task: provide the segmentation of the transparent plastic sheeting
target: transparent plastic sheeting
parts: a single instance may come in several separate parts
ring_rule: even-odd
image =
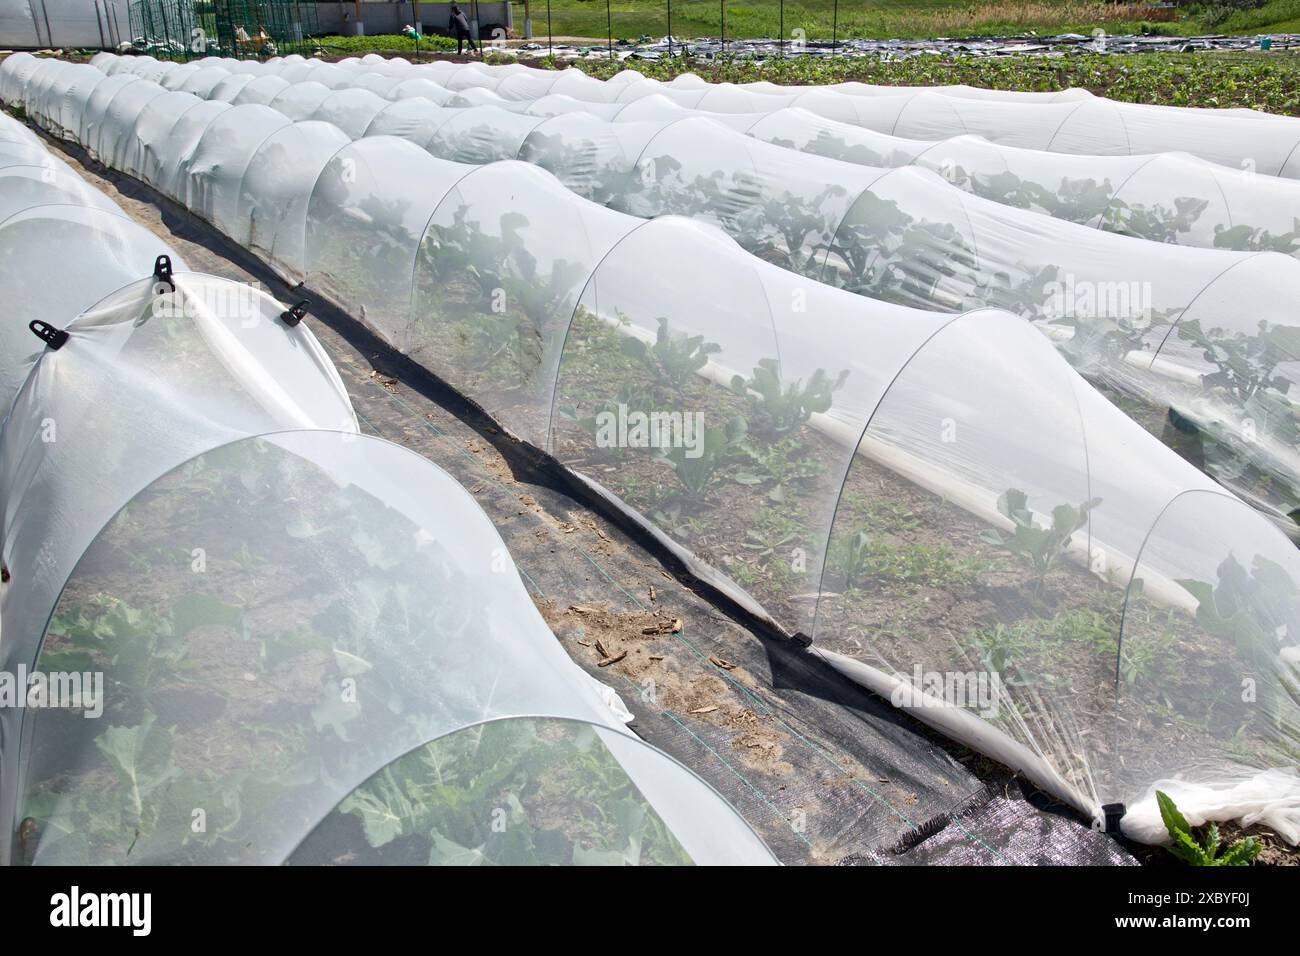
[[[141,486],[196,454],[243,436],[288,428],[325,428],[357,431],[356,420],[341,380],[311,332],[300,324],[289,327],[279,317],[286,307],[245,284],[204,276],[177,274],[174,292],[151,276],[131,284],[80,315],[65,328],[71,338],[59,348],[42,354],[15,398],[0,439],[0,480],[3,556],[12,576],[21,576],[23,587],[7,589],[2,606],[0,654],[4,673],[32,663],[43,626],[68,575],[93,536]]]
[[[390,101],[419,97],[453,108],[487,104],[541,116],[580,111],[623,123],[705,116],[765,142],[872,167],[918,165],[936,172],[960,188],[992,200],[1109,231],[1180,244],[1247,251],[1270,250],[1300,256],[1300,182],[1261,174],[1256,163],[1226,166],[1180,152],[1119,155],[1057,154],[995,142],[978,135],[959,135],[939,140],[905,138],[829,118],[796,106],[742,113],[721,113],[689,108],[657,93],[627,102],[604,103],[553,91],[530,99],[506,99],[491,89],[469,83],[485,79],[476,64],[470,64],[454,91],[427,79],[368,71],[375,63],[352,64],[347,88],[364,89]],[[244,86],[249,74],[229,76],[238,85],[232,104],[259,103],[272,106],[295,120],[307,119],[338,88],[315,81],[288,82],[285,77],[305,72],[285,65],[280,74],[266,73]],[[148,58],[105,56],[102,64],[149,77],[158,72]],[[187,74],[179,64],[169,64],[159,82],[170,89],[180,88]],[[204,69],[220,72],[242,61],[220,60]],[[407,71],[447,73],[430,63]],[[965,89],[962,95],[991,92]]]
[[[89,186],[62,161],[48,153],[38,138],[12,118],[0,115],[0,284],[8,295],[8,318],[0,327],[0,416],[7,412],[15,394],[44,347],[28,328],[30,321],[46,321],[56,326],[150,271],[157,256],[169,252],[156,236],[126,217],[111,200]],[[68,282],[64,270],[68,261],[77,263],[77,281]],[[173,265],[183,267],[180,258],[173,256]]]
[[[436,68],[408,67],[410,75],[426,75],[451,89],[487,88],[505,100],[529,100],[554,92],[598,103],[627,103],[650,96],[663,96],[684,107],[727,113],[763,112],[796,106],[826,118],[899,136],[932,141],[970,132],[1007,145],[1066,153],[1130,155],[1180,151],[1239,169],[1244,163],[1259,173],[1300,178],[1300,121],[1243,109],[1219,110],[1150,106],[1106,100],[1075,89],[1061,93],[1010,93],[966,88],[869,87],[864,84],[840,84],[828,87],[781,87],[771,84],[710,84],[686,76],[666,84],[626,70],[624,82],[594,80],[574,68],[558,72],[525,67],[494,68],[475,64]],[[371,65],[361,62],[353,70],[369,69]]]
[[[548,96],[533,102],[488,104],[541,116],[586,111],[620,123],[704,116],[766,143],[872,167],[920,166],[938,173],[954,186],[993,201],[1112,232],[1176,244],[1251,251],[1273,250],[1300,257],[1300,229],[1295,212],[1300,205],[1300,182],[1259,174],[1253,167],[1235,168],[1174,152],[1123,156],[1058,154],[995,143],[976,135],[961,135],[938,141],[907,139],[828,119],[796,107],[755,114],[720,114],[687,109],[658,96],[610,109],[564,96]]]
[[[121,229],[122,218],[91,206],[35,206],[0,223],[2,282],[18,303],[5,324],[5,420],[0,436],[0,539],[7,576],[0,607],[0,672],[30,673],[49,617],[71,570],[94,535],[144,484],[195,454],[247,434],[288,427],[357,428],[342,382],[306,327],[287,328],[277,318],[285,307],[247,286],[215,278],[174,274],[174,291],[149,275],[156,255],[168,249],[141,229]],[[0,808],[11,811],[20,762],[22,708],[6,708],[0,719]],[[69,333],[61,347],[47,350],[26,326],[33,319]],[[130,283],[97,305],[76,307],[97,288],[119,286]],[[76,283],[60,280],[60,264],[71,255],[81,265]],[[13,817],[5,816],[6,840]]]
[[[571,863],[771,863],[771,855],[724,801],[689,771],[627,734],[611,693],[570,662],[527,598],[498,538],[464,491],[433,465],[388,443],[360,438],[347,391],[308,327],[284,322],[284,306],[245,284],[185,272],[130,281],[68,322],[61,319],[89,289],[142,273],[102,226],[122,221],[99,205],[36,206],[1,223],[7,284],[30,313],[69,335],[57,349],[45,349],[17,315],[4,350],[7,416],[0,434],[0,540],[8,576],[0,604],[0,672],[104,674],[99,705],[83,695],[70,711],[5,708],[0,716],[0,857],[19,863],[284,862],[303,840],[302,861],[395,862],[384,848],[399,835],[428,862]],[[79,283],[21,284],[62,255],[76,255],[84,270]],[[27,187],[0,167],[0,201],[11,202]],[[196,806],[215,816],[203,837],[191,828]],[[0,145],[18,139],[15,121],[2,117]],[[432,760],[448,772],[436,794],[427,772]],[[490,826],[497,805],[509,807],[504,834]],[[191,682],[195,666],[204,670],[202,691]],[[103,706],[102,721],[78,713]],[[467,655],[467,629],[480,645]]]
[[[1101,232],[963,193],[922,168],[878,168],[793,152],[698,117],[611,123],[580,112],[539,118],[488,107],[452,109],[416,97],[392,102],[361,88],[333,90],[311,82],[308,96],[287,85],[268,106],[246,105],[215,122],[204,140],[221,162],[192,151],[186,189],[206,193],[213,169],[226,184],[239,182],[236,155],[274,130],[286,130],[283,147],[253,158],[258,169],[285,169],[289,194],[295,193],[294,178],[315,176],[321,169],[302,150],[322,152],[338,142],[325,129],[352,136],[400,135],[438,157],[476,165],[516,157],[542,167],[579,195],[641,218],[677,213],[718,224],[750,252],[793,271],[879,299],[947,312],[987,305],[1011,310],[1040,325],[1072,363],[1159,437],[1295,534],[1300,504],[1300,425],[1291,394],[1300,369],[1300,332],[1290,305],[1300,298],[1300,263],[1282,254],[1184,248]],[[243,244],[270,251],[257,232],[291,195],[250,181],[218,210],[187,194],[181,199]],[[406,309],[401,290],[395,306],[375,301],[402,289],[402,276],[375,274],[366,309]],[[282,101],[294,103],[302,123],[294,133],[274,109]],[[299,233],[295,226],[277,258],[292,264]],[[351,153],[330,175],[355,175]],[[1202,182],[1186,191],[1214,196],[1213,184]],[[1166,230],[1169,222],[1149,215],[1152,230]],[[575,227],[575,241],[584,242],[588,223]],[[286,274],[302,277],[295,263]]]
[[[533,100],[554,93],[602,104],[629,103],[648,97],[662,97],[687,108],[724,113],[758,113],[794,106],[828,119],[897,136],[923,140],[941,140],[961,134],[975,134],[1008,146],[1084,155],[1140,155],[1181,151],[1222,165],[1285,178],[1300,178],[1300,120],[1244,109],[1210,109],[1133,104],[1096,97],[1082,90],[1043,93],[990,91],[967,87],[875,87],[860,83],[784,87],[771,84],[709,84],[690,74],[664,83],[627,70],[607,82],[595,79],[574,68],[558,71],[514,65],[457,64],[446,61],[416,66],[403,59],[370,55],[333,64],[288,57],[254,65],[212,57],[197,62],[205,67],[237,63],[239,73],[272,74],[292,82],[311,80],[330,87],[346,86],[351,76],[374,73],[387,77],[426,78],[452,91],[483,89],[504,100]],[[91,63],[107,72],[156,69],[152,58],[100,54]]]
[[[151,481],[95,538],[76,565],[46,629],[37,669],[102,669],[108,693],[100,719],[88,720],[74,710],[40,709],[27,712],[10,860],[31,863],[391,863],[766,864],[775,862],[762,843],[719,795],[681,765],[637,740],[614,718],[597,685],[570,661],[532,604],[490,523],[459,484],[423,458],[377,438],[333,432],[302,430],[239,439],[208,450]],[[201,833],[192,826],[196,806],[207,814]],[[194,573],[194,548],[202,549],[207,567]]]
[[[647,222],[585,201],[534,166],[510,161],[477,168],[438,159],[409,141],[379,134],[339,146],[313,122],[280,127],[233,166],[239,181],[213,180],[215,198],[244,196],[254,175],[275,186],[274,201],[248,212],[268,263],[331,297],[645,524],[698,573],[750,607],[814,638],[818,654],[953,735],[1006,761],[1095,819],[1103,802],[1137,802],[1173,759],[1196,780],[1253,780],[1259,770],[1293,768],[1297,725],[1294,630],[1286,625],[1300,595],[1300,553],[1269,522],[1153,438],[1071,370],[1049,340],[1012,312],[984,309],[953,316],[859,296],[761,261],[710,225],[670,215]],[[969,676],[969,697],[933,684],[933,674]]]

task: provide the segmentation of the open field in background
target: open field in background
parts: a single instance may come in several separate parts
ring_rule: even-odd
[[[331,36],[318,37],[318,43],[326,59],[335,59],[372,53],[411,58],[416,54],[416,44],[411,38],[399,35],[354,36]],[[455,51],[456,44],[454,39],[438,35],[430,35],[422,38],[418,44],[420,53]]]
[[[1072,32],[1087,34],[1098,28],[1117,34],[1150,33],[1186,36],[1202,33],[1300,32],[1300,0],[1230,0],[1181,6],[1170,21],[1154,22],[1159,13],[1143,3],[1097,2],[1093,0],[1013,0],[993,3],[971,0],[840,0],[837,21],[832,0],[789,0],[785,3],[784,31],[787,38],[798,28],[811,40],[831,39],[833,24],[837,37],[875,39],[979,36],[1032,33],[1042,35]],[[605,0],[550,0],[551,31],[554,36],[605,38],[610,25],[615,39],[659,38],[668,32],[668,12],[665,0],[612,0],[608,25]],[[775,0],[672,0],[672,34],[678,37],[718,37],[725,8],[727,37],[777,37],[781,30],[780,4]],[[535,35],[546,36],[547,6],[545,0],[531,0]],[[513,0],[516,31],[522,36],[525,6],[522,0]]]
[[[1030,56],[982,57],[921,57],[889,62],[872,57],[774,59],[764,63],[728,58],[711,60],[677,57],[655,61],[632,59],[593,59],[581,61],[581,70],[604,79],[623,69],[633,69],[658,79],[669,79],[681,73],[694,72],[713,82],[744,82],[762,80],[783,84],[817,84],[853,80],[884,85],[934,85],[959,83],[992,89],[1017,90],[1054,90],[1079,87],[1122,101],[1211,108],[1246,107],[1300,117],[1300,51],[1271,51],[1267,53],[1205,52],[1191,54],[1151,53],[1139,55],[1075,56],[1050,59]],[[406,37],[323,38],[322,53],[328,60],[374,52],[412,57],[415,45]],[[446,57],[448,40],[430,36],[420,43],[422,57]],[[569,65],[544,58],[523,61],[538,67]],[[515,62],[514,58],[488,53],[487,62]]]
[[[1030,30],[1059,33],[1103,24],[1132,23],[1142,19],[1143,6],[1079,0],[1015,0],[1009,3],[989,3],[966,0],[886,0],[870,3],[841,0],[836,21],[832,0],[790,0],[785,4],[784,25],[786,37],[801,29],[808,39],[831,39],[833,26],[838,37],[879,39],[1014,33]],[[727,37],[777,37],[781,30],[780,5],[774,0],[674,0],[672,7],[672,33],[678,37],[718,37],[721,32],[721,19],[725,7]],[[614,0],[610,11],[614,38],[634,39],[645,34],[657,38],[668,32],[668,10],[663,0]],[[605,0],[551,0],[551,22],[554,35],[605,37],[608,26]],[[545,33],[546,0],[533,0],[534,33]],[[522,0],[514,0],[516,31],[522,34],[524,15]]]
[[[1118,100],[1196,107],[1247,107],[1300,116],[1300,51],[1267,51],[1089,55],[1077,53],[1062,57],[1012,56],[925,56],[890,62],[871,57],[796,58],[757,63],[744,59],[584,60],[582,70],[603,77],[628,67],[663,80],[691,70],[713,81],[743,82],[760,79],[789,84],[828,83],[848,80],[897,85],[962,83],[993,89],[1047,90],[1081,87]],[[870,5],[844,0],[839,9],[839,37],[895,37],[1071,31],[1088,34],[1095,25],[1112,33],[1154,32],[1187,35],[1204,32],[1300,32],[1300,0],[1272,0],[1252,9],[1234,9],[1226,4],[1180,7],[1181,20],[1154,24],[1122,19],[1144,9],[1134,5],[1056,0],[1024,0],[995,4],[940,0],[881,0]],[[662,37],[667,31],[666,5],[660,0],[615,0],[612,6],[615,38]],[[556,37],[604,37],[606,5],[600,0],[551,0],[552,30]],[[777,0],[752,0],[744,5],[727,0],[728,36],[774,36],[778,30]],[[322,56],[333,58],[374,52],[411,57],[416,53],[414,41],[402,36],[322,37]],[[673,0],[673,33],[678,36],[718,35],[720,0]],[[786,33],[802,27],[810,40],[830,39],[831,0],[794,0],[786,5]],[[454,41],[431,35],[420,42],[420,55],[443,56]],[[534,36],[544,44],[547,32],[545,0],[533,0]],[[523,34],[523,2],[516,2],[515,29]],[[1229,0],[1238,6],[1253,0]]]
[[[785,84],[826,83],[852,80],[885,85],[928,85],[961,83],[993,89],[1052,90],[1079,87],[1122,101],[1197,107],[1246,107],[1300,116],[1300,52],[1249,53],[1093,55],[1054,59],[1031,57],[930,57],[888,62],[873,58],[799,59],[774,60],[763,64],[731,59],[710,61],[675,58],[670,61],[584,61],[582,70],[603,78],[628,67],[662,80],[690,70],[711,81],[743,82],[763,79]]]

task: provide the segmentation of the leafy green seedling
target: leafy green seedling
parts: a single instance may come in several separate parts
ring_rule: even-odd
[[[1162,820],[1172,841],[1166,849],[1176,857],[1191,866],[1248,866],[1257,858],[1262,849],[1260,841],[1253,837],[1244,838],[1225,848],[1221,847],[1220,834],[1216,824],[1210,823],[1203,843],[1197,839],[1189,823],[1169,796],[1161,791],[1157,791],[1156,796]]]
[[[656,458],[672,468],[688,497],[698,501],[718,478],[721,470],[730,454],[743,439],[746,431],[746,424],[743,418],[737,417],[731,420],[726,428],[710,427],[705,429],[698,456],[692,457],[689,449],[679,445],[658,451]]]
[[[1207,633],[1230,642],[1243,656],[1258,658],[1265,664],[1275,653],[1277,635],[1282,627],[1291,630],[1300,618],[1300,589],[1282,566],[1260,555],[1255,556],[1251,570],[1247,569],[1230,553],[1217,568],[1217,585],[1192,579],[1179,579],[1177,583],[1197,599],[1196,621]]]
[[[795,430],[808,420],[813,413],[824,413],[830,409],[834,392],[844,384],[849,372],[843,369],[834,380],[822,369],[817,369],[806,385],[800,380],[787,385],[782,383],[778,361],[771,359],[761,359],[748,380],[739,375],[733,376],[731,388],[750,403],[752,410],[752,429],[756,435],[770,439],[779,438]]]
[[[640,362],[650,370],[660,384],[675,389],[683,387],[708,363],[709,356],[721,352],[721,347],[715,343],[706,342],[702,335],[688,336],[671,332],[667,318],[659,318],[655,344],[649,345],[636,338],[625,338],[621,345],[624,353]]]
[[[766,446],[753,442],[746,441],[741,449],[752,461],[757,468],[737,473],[734,477],[738,483],[748,485],[760,485],[768,482],[772,483],[767,495],[770,500],[777,503],[784,502],[787,497],[787,489],[795,487],[799,483],[815,478],[824,470],[822,463],[808,452],[797,437],[791,436]]]
[[[1043,528],[1037,526],[1025,492],[1011,488],[998,498],[998,511],[1012,521],[1013,529],[1010,534],[990,529],[979,536],[987,543],[1003,548],[1015,555],[1028,560],[1034,575],[1034,591],[1040,594],[1046,577],[1066,551],[1073,534],[1086,525],[1090,510],[1101,503],[1101,498],[1094,498],[1077,506],[1062,504],[1053,508],[1051,527]]]

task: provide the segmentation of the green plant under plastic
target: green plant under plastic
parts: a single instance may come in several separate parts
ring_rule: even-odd
[[[1197,838],[1191,826],[1170,797],[1162,791],[1157,791],[1156,795],[1162,819],[1172,841],[1167,850],[1176,857],[1191,866],[1248,866],[1257,858],[1262,849],[1260,841],[1253,837],[1244,838],[1226,847],[1222,845],[1217,824],[1209,823],[1204,840]]]
[[[1011,534],[995,530],[989,530],[981,534],[981,539],[1028,561],[1033,571],[1036,592],[1040,592],[1046,577],[1066,552],[1073,534],[1086,526],[1090,510],[1101,503],[1101,499],[1093,498],[1077,506],[1062,503],[1053,508],[1051,526],[1044,528],[1036,524],[1025,492],[1012,488],[1003,493],[998,500],[998,510],[1013,523]]]

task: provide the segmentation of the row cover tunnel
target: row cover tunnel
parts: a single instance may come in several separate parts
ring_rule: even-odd
[[[456,480],[408,449],[363,434],[335,366],[300,315],[253,286],[191,271],[177,253],[90,186],[22,124],[0,116],[0,280],[11,300],[0,340],[0,386],[6,412],[0,432],[0,541],[6,574],[0,599],[0,670],[37,689],[0,713],[0,859],[22,863],[771,863],[772,855],[740,816],[701,778],[632,734],[618,697],[572,663],[536,610],[491,523]],[[70,701],[50,699],[54,683],[83,678]]]
[[[171,194],[195,140],[211,121],[240,131],[247,148],[289,120],[301,120],[322,149],[348,138],[386,135],[404,137],[439,158],[472,164],[519,158],[547,170],[578,195],[637,217],[683,214],[720,226],[748,251],[794,272],[880,300],[949,313],[988,306],[1012,312],[1038,325],[1074,367],[1161,440],[1294,534],[1300,505],[1300,426],[1291,392],[1299,370],[1300,339],[1291,304],[1300,293],[1300,262],[1277,252],[1184,247],[1113,234],[966,193],[926,169],[876,167],[803,154],[679,110],[666,118],[611,122],[585,113],[519,114],[488,106],[458,108],[438,105],[426,96],[431,81],[368,74],[384,82],[371,89],[357,72],[327,65],[363,85],[331,88],[313,79],[290,83],[280,76],[228,72],[239,60],[182,74],[178,65],[160,73],[162,80],[191,78],[170,92],[130,71],[152,72],[151,61],[122,58],[107,63],[121,68],[107,81],[91,67],[49,70],[33,80],[33,95],[58,128],[85,137],[90,152]],[[1168,229],[1199,196],[1226,196],[1214,183],[1193,176],[1176,186],[1163,167],[1157,179],[1175,191],[1169,208],[1158,202],[1140,215],[1162,238],[1177,239]],[[231,201],[202,213],[230,235],[247,228],[248,210]],[[201,105],[186,89],[201,72],[222,75]],[[1255,175],[1240,181],[1300,189],[1289,181]],[[262,221],[254,214],[247,242],[259,247]],[[1271,195],[1264,205],[1291,217],[1292,206]],[[81,129],[69,130],[57,117],[66,110]],[[1190,161],[1193,174],[1214,167]],[[202,176],[183,188],[205,189]],[[312,73],[325,67],[287,63]],[[115,116],[138,117],[130,128]]]
[[[447,107],[491,106],[543,116],[564,112],[588,112],[603,119],[633,122],[703,116],[762,141],[872,167],[918,165],[941,174],[953,185],[989,199],[1103,229],[1178,244],[1295,254],[1300,243],[1294,211],[1300,199],[1300,184],[1264,172],[1246,151],[1222,164],[1163,147],[1152,152],[1050,154],[1038,149],[1009,145],[958,129],[944,138],[909,138],[759,99],[753,112],[719,112],[696,105],[686,106],[657,92],[625,102],[607,102],[581,92],[602,85],[576,70],[543,71],[545,88],[499,91],[500,80],[528,68],[443,64],[418,65],[372,57],[332,64],[291,58],[261,64],[215,58],[188,65],[100,53],[94,64],[111,75],[125,72],[210,99],[267,105],[290,84],[300,88],[281,102],[287,114],[320,104],[319,89],[363,88],[392,100],[420,96]],[[896,96],[897,88],[878,88]]]
[[[32,89],[24,104],[33,119],[182,202],[288,277],[328,296],[661,535],[699,574],[813,643],[814,653],[881,692],[912,687],[917,715],[1014,765],[1091,817],[1107,802],[1135,803],[1165,773],[1228,784],[1295,763],[1297,729],[1294,618],[1300,607],[1300,553],[1270,523],[1153,438],[1073,371],[1047,339],[1015,313],[984,308],[951,316],[860,296],[757,259],[714,227],[674,215],[645,221],[582,199],[540,168],[513,160],[475,167],[438,158],[406,139],[379,135],[357,139],[321,120],[294,122],[267,106],[197,103],[151,82],[61,68],[85,83],[80,102]],[[926,674],[964,672],[1000,675],[988,698],[933,708]]]
[[[871,86],[859,83],[789,87],[766,83],[708,83],[689,75],[664,83],[627,70],[608,81],[595,80],[575,69],[557,72],[520,65],[498,66],[443,63],[429,69],[430,77],[454,90],[481,86],[508,100],[528,100],[555,93],[598,103],[627,103],[660,95],[688,108],[725,113],[756,113],[794,106],[830,120],[917,140],[938,140],[960,134],[976,134],[1005,145],[1065,154],[1118,155],[1182,152],[1236,168],[1247,158],[1258,173],[1300,179],[1300,121],[1250,110],[1173,108],[1122,102],[1093,96],[1084,90],[1038,93],[992,91],[965,87],[936,88]],[[360,59],[359,67],[376,66],[376,59]]]
[[[830,120],[900,137],[934,141],[962,134],[976,134],[1003,145],[1064,154],[1123,156],[1179,151],[1240,170],[1245,162],[1254,173],[1300,179],[1300,121],[1246,109],[1179,108],[1121,102],[1094,96],[1084,90],[1038,93],[993,91],[966,87],[935,88],[874,86],[858,83],[798,87],[761,83],[709,83],[689,74],[664,83],[627,70],[604,82],[574,68],[558,71],[521,65],[460,64],[450,61],[415,65],[401,57],[386,59],[375,54],[329,63],[293,55],[265,62],[243,61],[228,70],[255,75],[275,73],[292,82],[309,79],[332,85],[352,71],[421,76],[452,90],[486,89],[504,100],[535,100],[554,93],[599,104],[628,104],[644,98],[661,97],[688,108],[723,113],[763,113],[791,106]],[[228,62],[211,56],[181,66],[192,77]],[[91,63],[111,72],[113,54],[98,54]],[[146,69],[157,80],[170,66],[154,60]]]

